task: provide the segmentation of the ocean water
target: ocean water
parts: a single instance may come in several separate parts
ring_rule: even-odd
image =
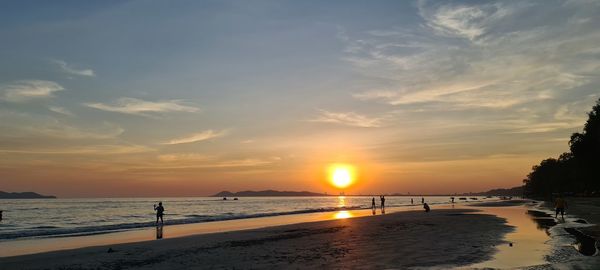
[[[216,197],[170,198],[109,198],[87,199],[64,199],[0,200],[0,210],[4,211],[4,218],[0,223],[0,242],[24,238],[57,237],[106,233],[154,226],[155,216],[153,205],[162,200],[165,210],[165,225],[207,222],[258,217],[356,209],[367,209],[371,207],[371,196],[350,196],[340,197],[330,196],[328,197],[241,197],[236,201],[230,199],[226,201]],[[403,207],[410,206],[410,199],[413,198],[415,204],[420,204],[421,197],[397,196],[386,196],[386,207]],[[426,196],[425,201],[430,205],[450,203],[449,196]],[[379,207],[379,198],[376,196],[376,202]],[[480,201],[486,198],[477,197]],[[457,199],[457,203],[465,202]]]

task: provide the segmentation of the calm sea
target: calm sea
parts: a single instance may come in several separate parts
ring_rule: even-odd
[[[355,196],[337,197],[242,197],[235,201],[230,199],[226,201],[215,197],[171,198],[109,198],[87,199],[45,199],[23,200],[0,200],[0,210],[4,211],[4,218],[0,223],[0,241],[23,238],[56,237],[93,234],[113,232],[153,226],[155,217],[153,206],[159,201],[163,202],[165,209],[165,225],[176,224],[195,223],[247,218],[343,210],[371,208],[371,197]],[[410,196],[391,196],[386,198],[386,207],[403,207],[410,206]],[[449,203],[449,196],[426,196],[425,201],[432,205]],[[419,204],[422,197],[413,197],[415,204]],[[379,206],[379,197],[375,201]]]

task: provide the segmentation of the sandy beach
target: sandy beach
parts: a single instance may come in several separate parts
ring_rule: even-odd
[[[248,219],[245,225],[252,229],[241,230],[237,227],[232,227],[227,231],[216,231],[216,226],[242,222],[239,221],[216,222],[192,235],[188,234],[204,226],[164,226],[160,232],[163,239],[125,243],[133,239],[87,247],[0,258],[1,269],[455,269],[596,269],[600,264],[599,256],[591,256],[580,249],[582,240],[576,234],[596,228],[590,224],[593,218],[583,223],[581,218],[572,214],[565,220],[554,219],[543,203],[527,200],[506,201],[494,201],[457,205],[438,206],[428,213],[413,210],[401,211],[390,209],[389,213],[373,215],[361,210],[354,213],[346,211],[332,213],[327,215],[296,215],[259,219]],[[93,236],[112,240],[128,235],[133,236],[140,231],[127,232]],[[269,222],[283,222],[287,218],[292,224],[265,227],[252,227]],[[577,211],[593,210],[580,202]],[[72,237],[69,241],[77,241],[78,237]],[[335,215],[338,219],[331,219],[331,215]]]
[[[273,269],[277,268],[300,269],[331,268],[336,269],[353,268],[364,269],[437,267],[444,268],[468,265],[490,259],[497,246],[503,243],[503,235],[512,230],[502,218],[464,209],[447,209],[426,213],[419,211],[404,212],[382,215],[306,223],[232,232],[209,234],[117,245],[94,247],[5,258],[0,259],[3,269],[183,269],[198,268],[221,269]],[[167,226],[164,233],[168,233]]]

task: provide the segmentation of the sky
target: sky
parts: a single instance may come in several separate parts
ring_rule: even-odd
[[[355,168],[355,183],[344,191],[348,194],[388,193],[437,194],[476,191],[520,185],[532,166],[568,150],[569,134],[580,131],[592,106],[600,96],[600,1],[151,1],[2,1],[0,9],[0,191],[31,191],[63,197],[202,196],[225,190],[305,190],[335,194],[339,191],[328,183],[327,169],[333,164],[348,164]]]

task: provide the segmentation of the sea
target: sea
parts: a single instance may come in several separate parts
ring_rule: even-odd
[[[76,236],[98,234],[138,229],[154,226],[155,218],[154,205],[162,202],[165,209],[165,225],[197,223],[285,215],[346,210],[370,209],[372,196],[326,196],[324,197],[241,197],[236,200],[211,197],[142,198],[46,199],[8,199],[0,200],[0,208],[3,212],[3,219],[0,223],[0,241],[9,241],[22,239]],[[386,196],[386,208],[402,208],[420,204],[422,196]],[[424,201],[431,205],[450,204],[450,196],[424,196]],[[463,203],[467,201],[484,200],[486,197],[470,197],[465,200],[460,200],[456,197],[456,203]],[[379,197],[375,197],[377,206],[379,207]],[[414,199],[414,205],[411,205],[411,198]]]

